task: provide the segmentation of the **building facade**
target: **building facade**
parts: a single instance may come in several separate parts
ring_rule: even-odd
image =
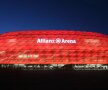
[[[21,31],[11,32],[5,33],[0,35],[0,64],[3,65],[26,65],[47,65],[58,66],[56,65],[62,66],[70,64],[108,64],[108,35],[106,35],[94,32],[75,31],[71,30],[30,30],[28,31]]]

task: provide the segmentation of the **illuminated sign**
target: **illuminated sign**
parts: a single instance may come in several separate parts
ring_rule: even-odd
[[[38,58],[39,56],[40,55],[30,54],[21,54],[23,55],[18,55],[19,60],[20,59],[24,59],[33,58]]]
[[[58,44],[63,43],[67,43],[71,44],[76,43],[76,40],[72,40],[62,39],[64,38],[60,39],[62,38],[50,39],[38,38],[37,41],[37,43],[57,43]]]

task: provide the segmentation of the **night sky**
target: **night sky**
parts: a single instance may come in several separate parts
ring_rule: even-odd
[[[0,0],[0,33],[8,32],[12,31],[25,30],[33,30],[52,29],[50,30],[57,29],[55,30],[63,29],[74,30],[91,31],[98,32],[108,34],[108,5],[107,0]]]

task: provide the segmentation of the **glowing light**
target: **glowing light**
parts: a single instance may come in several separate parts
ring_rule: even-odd
[[[0,51],[0,54],[4,54],[6,52],[4,51]]]
[[[16,39],[9,39],[8,42],[16,42]]]
[[[20,59],[24,59],[33,58],[38,58],[40,56],[38,55],[26,54],[21,54],[23,55],[18,55],[19,60]]]

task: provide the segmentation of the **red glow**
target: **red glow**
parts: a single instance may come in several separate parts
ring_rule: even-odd
[[[64,31],[60,30],[56,31],[57,30],[49,31],[44,30],[42,31],[32,30],[30,31],[21,31],[5,33],[0,35],[0,64],[108,64],[108,36],[103,34],[92,32],[71,31]]]

